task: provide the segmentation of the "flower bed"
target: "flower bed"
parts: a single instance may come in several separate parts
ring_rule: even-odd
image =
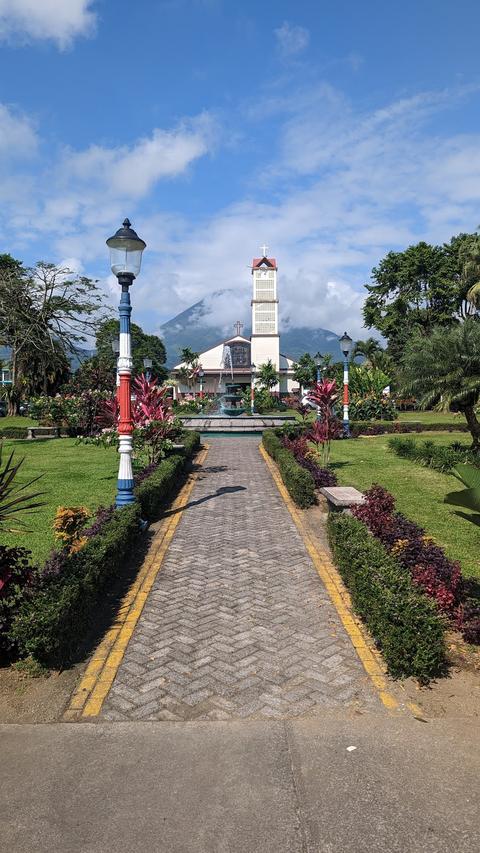
[[[435,606],[413,580],[409,572],[389,553],[382,543],[373,537],[364,523],[358,519],[344,513],[330,513],[328,521],[329,539],[337,566],[350,592],[355,611],[365,622],[384,658],[389,672],[394,677],[415,677],[423,684],[445,672],[447,667],[443,620]]]
[[[20,598],[17,611],[8,630],[8,638],[16,645],[20,655],[31,655],[41,663],[65,664],[72,658],[93,623],[105,586],[119,575],[141,532],[140,518],[151,520],[156,518],[161,507],[179,485],[187,461],[198,448],[200,439],[197,433],[190,432],[183,437],[184,449],[164,459],[136,488],[137,502],[120,509],[112,507],[100,508],[95,518],[82,533],[85,538],[85,545],[74,554],[65,550],[53,552],[41,570],[35,570],[32,583]]]
[[[280,438],[273,430],[265,430],[262,441],[265,449],[277,464],[282,479],[291,497],[299,507],[304,508],[315,504],[315,482],[310,472],[298,464],[291,451],[284,447]]]
[[[414,583],[434,599],[441,612],[459,629],[466,640],[471,643],[480,643],[480,605],[469,598],[469,583],[463,579],[459,563],[449,560],[442,548],[435,544],[431,537],[427,536],[422,528],[395,510],[395,498],[382,487],[375,485],[365,494],[365,502],[352,510],[352,514],[366,525],[369,530],[382,544],[403,569],[408,571]]]

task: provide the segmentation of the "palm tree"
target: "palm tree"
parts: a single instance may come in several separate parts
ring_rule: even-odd
[[[371,337],[364,341],[360,340],[356,341],[352,353],[352,358],[358,355],[364,356],[366,364],[366,366],[375,367],[375,357],[384,351],[377,339]]]
[[[407,343],[402,363],[402,392],[411,393],[417,398],[420,408],[425,409],[433,407],[442,411],[455,410],[464,413],[472,438],[472,448],[478,450],[480,446],[480,423],[477,418],[475,410],[480,398],[480,323],[474,318],[468,318],[463,322],[448,329],[437,327],[427,336],[417,329]]]
[[[278,373],[270,358],[268,361],[260,365],[257,371],[256,377],[258,382],[259,387],[269,391],[278,383]]]

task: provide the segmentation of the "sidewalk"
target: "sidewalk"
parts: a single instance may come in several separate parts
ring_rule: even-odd
[[[315,569],[295,525],[260,454],[257,438],[212,438],[205,465],[195,485],[102,710],[103,719],[119,721],[132,720],[170,720],[285,719],[322,714],[327,709],[349,706],[381,710],[381,705]]]

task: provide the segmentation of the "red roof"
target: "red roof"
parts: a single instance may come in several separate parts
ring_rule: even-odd
[[[268,268],[273,269],[277,269],[276,258],[268,258],[262,257],[264,258],[254,258],[252,264],[252,269],[257,269],[261,267],[263,263],[267,264]]]

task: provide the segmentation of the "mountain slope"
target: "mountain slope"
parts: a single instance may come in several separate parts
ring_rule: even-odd
[[[205,319],[211,312],[211,305],[216,295],[225,296],[225,291],[214,294],[207,300],[201,300],[162,325],[158,331],[159,336],[163,339],[167,353],[167,366],[172,367],[179,362],[181,349],[188,346],[195,351],[201,352],[210,348],[234,334],[232,327],[205,325]],[[319,351],[323,354],[330,353],[336,361],[341,359],[337,333],[324,329],[312,329],[305,327],[290,327],[280,330],[280,348],[282,353],[296,360],[306,351],[314,355]],[[248,338],[251,333],[250,328],[245,327],[242,333]]]

